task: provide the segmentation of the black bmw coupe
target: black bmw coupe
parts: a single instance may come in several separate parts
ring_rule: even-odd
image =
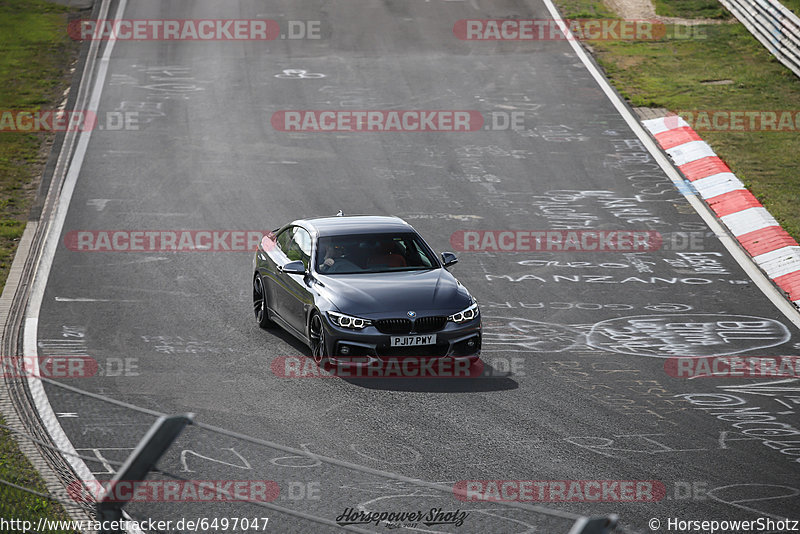
[[[294,221],[264,236],[253,259],[253,306],[257,322],[263,328],[279,325],[308,345],[316,363],[356,365],[398,357],[452,359],[461,364],[469,365],[478,360],[481,344],[481,319],[478,305],[469,292],[446,268],[458,262],[454,254],[444,251],[439,258],[411,225],[399,218],[378,216],[338,216]]]

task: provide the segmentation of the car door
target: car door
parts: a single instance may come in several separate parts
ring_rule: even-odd
[[[301,334],[305,332],[306,309],[314,302],[306,276],[286,273],[277,270],[275,288],[278,305],[278,312],[284,320]],[[308,270],[311,252],[311,235],[303,228],[296,225],[285,230],[288,234],[278,236],[278,243],[286,259],[284,263],[300,260]]]

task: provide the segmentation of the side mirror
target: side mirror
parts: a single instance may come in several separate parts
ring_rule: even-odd
[[[296,261],[292,261],[281,266],[278,266],[278,270],[283,273],[299,275],[306,275],[306,270],[305,266],[303,262],[299,260]]]
[[[441,256],[443,263],[444,267],[448,267],[458,262],[456,255],[451,252],[442,252]]]

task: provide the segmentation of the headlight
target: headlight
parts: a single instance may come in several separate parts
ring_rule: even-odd
[[[479,314],[478,304],[479,303],[475,302],[467,308],[455,314],[449,316],[447,319],[456,323],[462,323],[470,321],[476,318]]]
[[[327,313],[330,320],[336,325],[343,328],[357,329],[361,329],[372,324],[371,320],[361,318],[339,313],[338,312],[328,311]]]

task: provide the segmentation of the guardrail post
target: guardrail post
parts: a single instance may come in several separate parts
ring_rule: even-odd
[[[149,472],[185,427],[193,421],[195,415],[191,413],[177,416],[162,416],[154,423],[116,474],[110,481],[105,495],[97,504],[97,510],[100,521],[112,521],[121,527],[122,509],[132,496],[134,491],[126,492],[127,498],[121,499],[114,489],[120,482],[129,482],[134,484],[144,479]],[[109,529],[102,529],[99,534],[124,534],[124,529]],[[104,523],[110,527],[112,523]]]

